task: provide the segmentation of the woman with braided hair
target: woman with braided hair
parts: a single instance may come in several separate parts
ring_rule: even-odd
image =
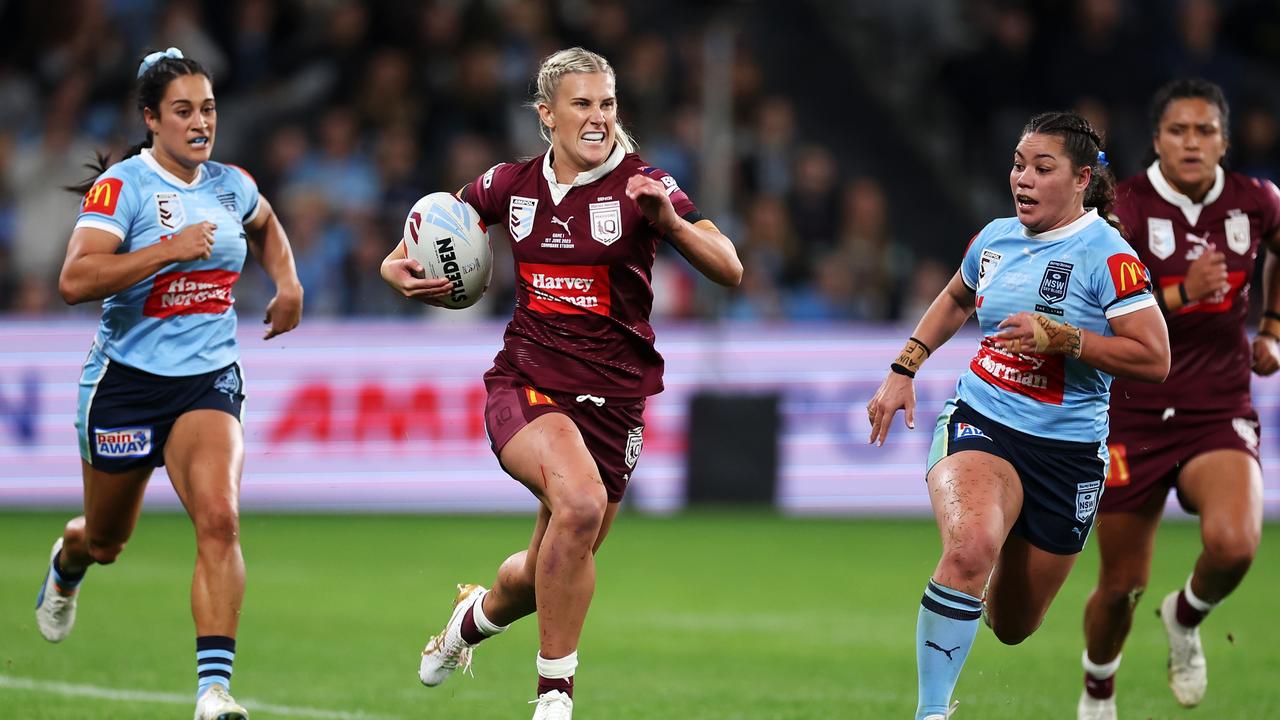
[[[1114,194],[1114,180],[1106,166],[1101,139],[1085,119],[1070,111],[1038,114],[1025,126],[1014,152],[1009,181],[1017,215],[992,221],[970,241],[959,270],[926,312],[868,407],[872,441],[883,445],[895,413],[904,409],[907,428],[914,428],[915,395],[912,379],[932,351],[952,337],[975,311],[983,334],[979,348],[938,420],[927,467],[927,486],[942,540],[942,554],[922,598],[917,625],[918,703],[915,720],[942,720],[950,714],[952,693],[982,616],[1002,643],[1017,644],[1037,630],[1088,537],[1106,476],[1109,387],[1113,375],[1160,383],[1170,368],[1167,331],[1142,264],[1118,232],[1101,217]]]

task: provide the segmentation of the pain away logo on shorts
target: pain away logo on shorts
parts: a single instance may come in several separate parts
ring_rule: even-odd
[[[152,427],[141,427],[104,429],[94,428],[94,447],[97,457],[111,458],[147,457],[151,452],[152,444]]]

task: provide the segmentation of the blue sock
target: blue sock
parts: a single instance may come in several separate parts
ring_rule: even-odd
[[[965,593],[939,585],[931,580],[922,598],[917,625],[918,705],[915,718],[919,720],[934,714],[945,717],[951,700],[951,696],[966,658],[973,644],[977,632],[981,610],[980,600]]]
[[[201,636],[196,639],[196,651],[198,681],[197,700],[214,684],[220,684],[229,691],[235,653],[235,638],[223,636]]]

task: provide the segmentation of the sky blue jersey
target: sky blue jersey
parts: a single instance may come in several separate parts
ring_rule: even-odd
[[[1067,441],[1094,442],[1105,440],[1108,433],[1109,374],[1065,355],[1007,352],[991,341],[1001,320],[1018,311],[1032,312],[1106,336],[1112,335],[1109,320],[1156,304],[1147,271],[1120,234],[1090,209],[1084,216],[1064,227],[1038,234],[1030,233],[1016,217],[993,220],[973,239],[962,261],[961,272],[965,285],[976,294],[976,313],[983,336],[979,351],[958,381],[957,396],[982,414],[1025,433]]]
[[[105,231],[121,239],[117,254],[132,252],[162,242],[189,225],[208,220],[217,225],[211,258],[173,264],[106,299],[93,349],[120,363],[161,376],[188,376],[213,371],[239,360],[232,289],[243,267],[247,248],[244,228],[259,212],[259,196],[255,181],[239,168],[215,162],[202,163],[193,182],[186,183],[161,167],[147,148],[142,153],[111,166],[100,176],[84,198],[76,226]]]

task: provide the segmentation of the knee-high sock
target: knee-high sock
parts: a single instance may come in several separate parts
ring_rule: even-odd
[[[918,704],[915,720],[921,720],[932,715],[946,716],[952,693],[977,632],[981,610],[981,600],[967,594],[930,581],[922,598],[917,625]]]

